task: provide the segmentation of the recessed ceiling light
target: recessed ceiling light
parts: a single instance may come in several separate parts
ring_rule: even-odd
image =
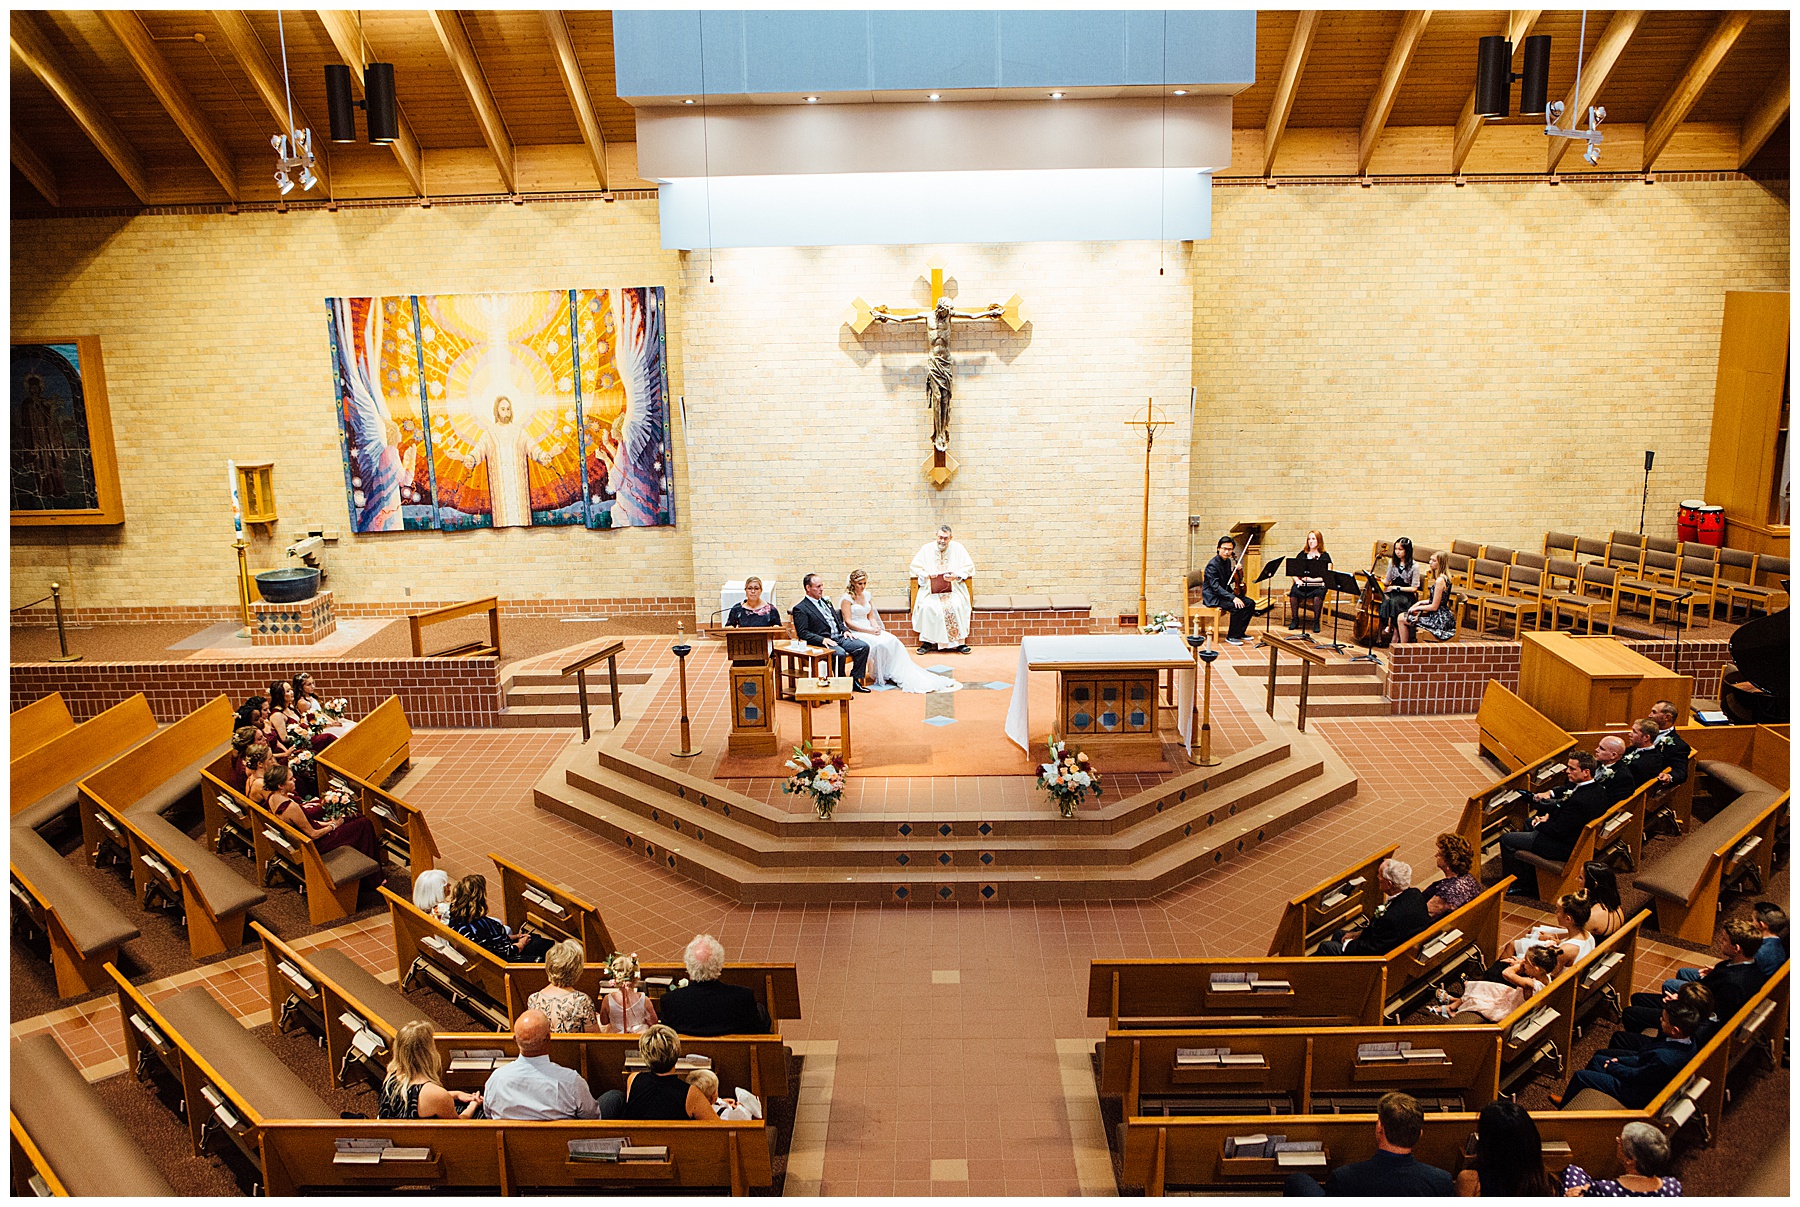
[[[808,96],[805,98],[807,103],[811,104],[819,101],[819,96]]]
[[[1188,90],[1184,89],[1176,89],[1173,94],[1176,96],[1184,96],[1188,94]]]
[[[685,99],[683,103],[687,105],[691,105],[695,103],[694,99],[688,98],[690,99]]]
[[[930,101],[937,101],[941,100],[940,93],[933,93],[929,94],[927,99]]]
[[[1060,91],[1054,91],[1049,94],[1050,99],[1057,100],[1063,99],[1064,93]]]

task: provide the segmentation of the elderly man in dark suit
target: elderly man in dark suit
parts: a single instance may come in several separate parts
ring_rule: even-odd
[[[1427,927],[1431,919],[1426,900],[1420,890],[1411,886],[1411,866],[1395,859],[1386,859],[1378,868],[1377,876],[1386,899],[1358,936],[1346,942],[1339,936],[1321,943],[1315,954],[1323,956],[1347,956],[1385,955]]]
[[[660,1000],[658,1010],[661,1021],[685,1036],[709,1036],[771,1033],[771,1019],[753,991],[744,987],[727,984],[719,980],[725,961],[725,952],[718,940],[709,934],[702,934],[693,938],[683,954],[690,984],[669,991]]]

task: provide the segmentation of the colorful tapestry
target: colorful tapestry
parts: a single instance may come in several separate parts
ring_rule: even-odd
[[[365,532],[426,528],[452,531],[483,527],[583,525],[593,528],[673,524],[662,290],[656,287],[521,293],[330,299],[330,331],[352,531]]]

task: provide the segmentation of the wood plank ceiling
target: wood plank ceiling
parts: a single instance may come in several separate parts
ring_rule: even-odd
[[[612,16],[607,11],[470,10],[336,11],[82,10],[11,12],[14,216],[81,207],[277,201],[270,137],[285,126],[284,60],[298,125],[312,124],[324,181],[289,200],[446,197],[655,187],[636,175],[635,111],[615,94]],[[1586,14],[1586,71],[1582,102],[1607,108],[1602,162],[1591,169],[1560,139],[1548,146],[1537,118],[1480,122],[1471,111],[1476,39],[1515,28],[1552,36],[1551,97],[1571,97],[1584,15],[1577,11],[1286,10],[1258,12],[1257,82],[1235,98],[1233,165],[1223,176],[1280,178],[1481,174],[1787,169],[1789,15],[1786,10],[1591,11]],[[404,131],[396,147],[328,143],[323,66],[360,60],[393,62]]]

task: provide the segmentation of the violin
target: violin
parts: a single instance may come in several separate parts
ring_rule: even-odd
[[[1247,543],[1245,547],[1234,559],[1231,580],[1231,588],[1234,594],[1247,598],[1245,591],[1244,561],[1249,551],[1249,546]]]
[[[1354,628],[1354,639],[1357,643],[1372,647],[1381,639],[1383,625],[1378,612],[1384,593],[1375,575],[1375,569],[1381,559],[1378,555],[1372,562],[1360,600]]]

